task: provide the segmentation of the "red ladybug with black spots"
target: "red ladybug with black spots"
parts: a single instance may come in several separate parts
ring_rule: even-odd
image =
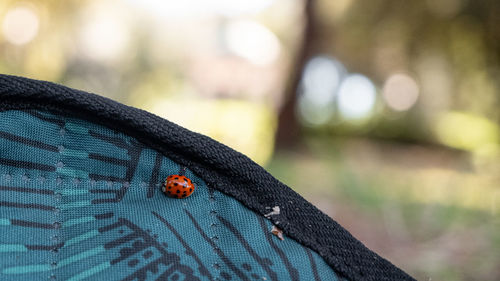
[[[169,175],[166,179],[162,187],[162,191],[168,196],[174,198],[185,198],[191,195],[195,189],[194,183],[188,178],[184,176],[180,175]]]

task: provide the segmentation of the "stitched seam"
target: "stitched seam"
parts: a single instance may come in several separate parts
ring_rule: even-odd
[[[63,202],[63,197],[61,192],[64,188],[63,181],[57,174],[56,178],[56,182],[53,196],[55,205],[56,217],[52,224],[53,224],[54,228],[54,235],[50,237],[51,242],[57,244],[63,243],[63,246],[66,241],[61,229],[63,218],[63,212],[60,207]],[[64,165],[62,161],[63,159],[62,152],[64,149],[65,136],[66,132],[63,125],[59,130],[58,158],[57,162],[55,164],[56,172],[58,166]],[[51,267],[51,273],[49,278],[52,280],[57,279],[56,270],[60,257],[58,248],[51,250],[52,256],[50,263]]]
[[[216,217],[218,212],[216,209],[216,199],[214,194],[215,190],[208,188],[208,199],[210,207],[209,213],[210,223],[209,227],[211,231],[212,235],[210,238],[214,243],[218,249],[218,238],[219,240],[218,231],[218,226]],[[216,250],[214,247],[213,254],[214,260],[218,260],[211,266],[217,271],[216,275],[215,280],[221,280],[221,273],[222,261],[220,257],[216,254]]]

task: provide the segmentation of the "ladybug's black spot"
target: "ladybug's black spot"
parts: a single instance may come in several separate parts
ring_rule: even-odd
[[[168,185],[168,189],[171,189],[173,187],[169,186]]]
[[[178,183],[174,183],[174,186],[178,186]]]
[[[175,177],[175,180],[178,180],[179,178],[180,177]]]
[[[176,193],[180,193],[180,190],[177,190]]]
[[[194,189],[190,188],[189,191],[192,192],[192,190]]]
[[[186,178],[183,179],[185,180],[183,181],[188,182],[188,179]]]
[[[183,198],[187,196],[188,195],[184,194],[182,196]]]

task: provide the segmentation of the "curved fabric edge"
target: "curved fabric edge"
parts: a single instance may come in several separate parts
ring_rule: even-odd
[[[317,252],[339,274],[351,280],[415,280],[406,273],[367,248],[336,222],[271,175],[263,168],[242,154],[206,136],[192,132],[157,116],[142,110],[124,105],[101,96],[73,89],[53,83],[8,75],[0,75],[0,111],[12,109],[41,109],[80,118],[104,125],[114,130],[126,133],[177,162],[188,167],[206,181],[207,185],[233,197],[249,208],[262,215],[268,214],[273,206],[280,206],[280,214],[269,217],[272,222],[280,227],[286,235]]]

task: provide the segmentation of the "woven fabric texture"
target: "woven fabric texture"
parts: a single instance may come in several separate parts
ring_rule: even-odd
[[[182,165],[186,166],[204,180],[208,187],[221,192],[234,198],[253,211],[261,215],[268,213],[271,206],[280,206],[281,214],[271,217],[272,222],[279,225],[286,235],[316,252],[339,274],[351,280],[413,280],[409,275],[368,249],[337,223],[298,195],[292,190],[274,178],[261,167],[243,155],[207,137],[189,131],[159,117],[138,109],[129,107],[99,96],[72,89],[52,83],[5,75],[0,75],[0,110],[19,109],[40,109],[60,114],[64,114],[98,123],[125,133]]]

